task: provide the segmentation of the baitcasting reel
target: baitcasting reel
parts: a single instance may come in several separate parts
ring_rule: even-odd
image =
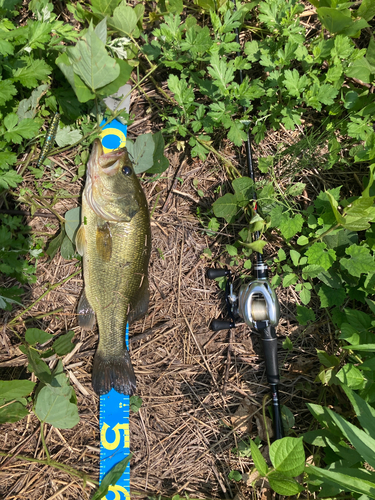
[[[240,316],[248,326],[257,330],[263,330],[268,327],[273,327],[277,326],[280,315],[279,303],[276,295],[274,291],[271,287],[267,279],[267,266],[263,263],[255,265],[255,270],[258,278],[248,284],[243,284],[240,288],[238,296],[234,294],[232,276],[231,272],[227,269],[207,269],[207,277],[210,279],[226,276],[227,280],[225,292],[225,296],[229,318],[229,321],[214,319],[211,324],[211,329],[215,331],[232,328],[236,327],[235,320],[235,315]]]

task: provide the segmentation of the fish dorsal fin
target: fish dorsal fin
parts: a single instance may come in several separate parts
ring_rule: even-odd
[[[83,223],[82,223],[76,234],[76,238],[75,239],[77,251],[79,255],[83,256],[86,246],[86,240],[85,227]]]
[[[110,226],[108,222],[98,222],[97,226],[96,237],[96,248],[100,257],[101,257],[104,262],[108,262],[110,260],[112,253],[112,237],[110,229]]]

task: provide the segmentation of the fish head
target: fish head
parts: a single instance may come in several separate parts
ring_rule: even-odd
[[[133,168],[133,165],[125,148],[104,154],[102,145],[99,139],[95,139],[92,152],[87,165],[87,179],[85,189],[85,193],[86,199],[91,209],[99,216],[108,221],[129,222],[136,214],[139,210],[142,189]]]

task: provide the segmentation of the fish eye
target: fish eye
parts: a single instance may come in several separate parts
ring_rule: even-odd
[[[132,169],[128,166],[124,166],[122,170],[122,171],[124,175],[128,176],[132,174]]]

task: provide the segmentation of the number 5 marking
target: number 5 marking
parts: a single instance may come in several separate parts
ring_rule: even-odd
[[[130,496],[127,490],[121,486],[117,485],[113,486],[109,486],[108,491],[113,491],[111,492],[115,493],[115,499],[113,500],[121,500],[121,497],[120,493],[123,493],[125,497],[125,499],[130,499]],[[107,496],[103,497],[103,500],[107,500]]]
[[[120,429],[124,431],[124,442],[126,437],[129,436],[129,424],[116,424],[112,429],[115,433],[115,440],[111,443],[107,441],[106,436],[106,431],[110,428],[108,424],[104,423],[101,430],[101,441],[104,448],[108,450],[114,450],[119,447],[120,441]],[[124,448],[126,447],[124,443]]]

